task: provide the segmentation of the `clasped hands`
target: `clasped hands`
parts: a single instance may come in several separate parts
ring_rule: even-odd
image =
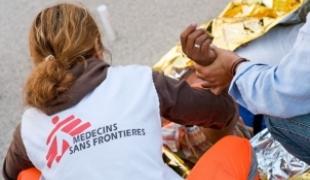
[[[229,86],[234,74],[235,66],[241,58],[233,52],[221,49],[211,45],[213,39],[202,29],[197,29],[197,25],[193,24],[185,29],[181,34],[180,38],[183,52],[192,60],[194,61],[194,66],[197,77],[198,77],[204,81],[199,85],[203,88],[206,88],[216,95],[218,95]]]

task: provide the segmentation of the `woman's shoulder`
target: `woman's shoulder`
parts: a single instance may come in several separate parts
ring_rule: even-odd
[[[34,107],[28,106],[27,107],[26,106],[22,115],[22,118],[30,118],[37,117],[48,116],[40,110]]]
[[[34,125],[38,125],[45,124],[45,123],[46,122],[41,120],[50,119],[50,117],[46,114],[40,110],[36,108],[32,107],[26,107],[22,115],[21,120],[21,129],[25,129],[22,127],[30,127]]]
[[[112,79],[133,80],[140,79],[141,81],[146,78],[148,78],[152,76],[152,68],[144,65],[127,65],[125,66],[115,66],[111,67],[108,69],[108,73],[107,75],[108,79]]]
[[[113,71],[114,72],[122,72],[126,73],[125,72],[129,73],[130,71],[130,73],[134,72],[137,73],[146,72],[150,72],[152,71],[151,67],[144,65],[133,64],[131,65],[125,65],[111,66],[108,71],[109,72]]]

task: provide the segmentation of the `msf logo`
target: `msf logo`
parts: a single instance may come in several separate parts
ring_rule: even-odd
[[[59,163],[65,153],[69,148],[71,143],[72,143],[72,137],[84,132],[84,131],[88,129],[92,125],[88,122],[82,122],[82,120],[78,118],[77,118],[73,115],[70,116],[62,120],[57,116],[53,117],[52,120],[54,127],[50,133],[46,142],[46,144],[48,147],[48,151],[46,156],[47,164],[48,168],[51,168],[53,163],[55,162]]]

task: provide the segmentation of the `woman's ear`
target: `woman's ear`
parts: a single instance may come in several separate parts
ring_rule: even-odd
[[[95,41],[95,46],[94,44],[95,50],[95,57],[99,59],[103,59],[104,57],[103,55],[104,51],[104,47],[100,38],[101,37],[97,37]]]
[[[95,56],[97,59],[103,59],[104,55],[103,57],[103,52],[100,52],[96,51]]]

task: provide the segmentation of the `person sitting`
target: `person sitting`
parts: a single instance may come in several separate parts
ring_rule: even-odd
[[[219,94],[225,89],[229,87],[229,94],[233,96],[237,102],[251,111],[252,113],[265,115],[268,128],[273,137],[277,140],[293,155],[306,163],[310,164],[310,144],[308,143],[310,138],[309,130],[310,116],[310,86],[308,82],[310,78],[310,70],[308,66],[310,62],[310,49],[308,46],[310,38],[309,34],[310,26],[310,16],[308,13],[306,22],[299,27],[294,41],[286,52],[282,55],[282,59],[275,60],[273,56],[276,48],[270,49],[265,49],[265,61],[269,61],[266,50],[270,53],[270,61],[276,62],[273,65],[250,61],[240,56],[236,53],[218,48],[210,45],[211,41],[209,37],[194,26],[190,26],[182,33],[181,40],[184,53],[196,62],[195,67],[197,75],[205,81],[200,86],[208,88],[215,94]],[[199,65],[203,62],[206,66]],[[265,48],[271,46],[267,44]],[[260,54],[256,54],[259,58]]]

